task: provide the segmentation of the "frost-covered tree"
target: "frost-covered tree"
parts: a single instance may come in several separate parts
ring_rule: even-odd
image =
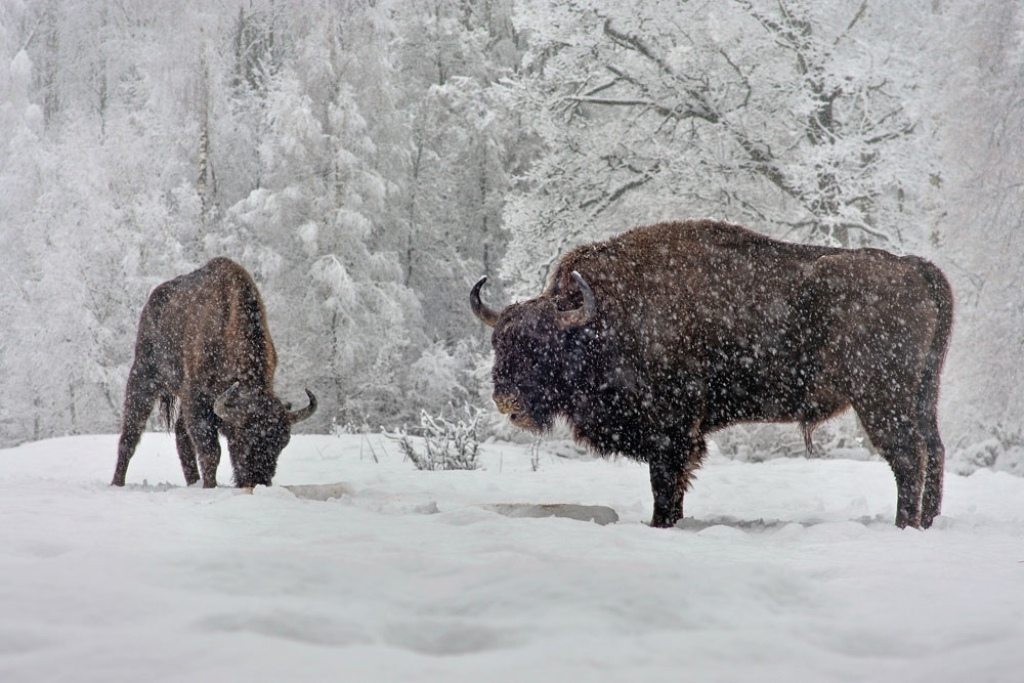
[[[38,176],[33,173],[40,136],[43,130],[43,109],[32,97],[33,64],[22,43],[21,36],[11,29],[26,18],[13,6],[3,4],[0,8],[0,289],[3,293],[0,302],[0,392],[4,399],[0,402],[0,441],[12,438],[26,438],[32,435],[31,429],[22,418],[26,413],[18,403],[27,397],[19,391],[22,335],[18,329],[25,283],[33,274],[23,239],[20,219],[30,211],[33,201],[40,191]]]
[[[10,24],[12,43],[22,46],[12,62],[19,77],[11,81],[13,100],[22,111],[22,125],[5,132],[4,143],[13,154],[0,170],[4,238],[13,246],[3,254],[9,265],[11,299],[5,353],[4,393],[11,418],[5,437],[20,439],[83,431],[107,431],[116,428],[139,307],[160,274],[181,271],[184,245],[194,242],[199,225],[193,207],[194,190],[183,184],[185,170],[160,105],[168,80],[148,79],[145,74],[159,64],[152,54],[118,50],[127,37],[117,30],[146,32],[153,23],[122,13],[117,24],[89,2],[28,7]],[[34,76],[33,53],[48,61],[56,49],[57,57],[44,78]],[[96,37],[90,31],[97,26],[116,27]],[[33,90],[25,91],[25,74],[33,74]],[[41,40],[51,28],[58,33],[56,40]]]
[[[464,2],[452,0],[420,0],[402,3],[395,16],[403,38],[397,49],[402,88],[401,109],[406,113],[410,148],[398,181],[401,187],[390,242],[401,256],[405,282],[418,293],[424,313],[424,332],[429,343],[413,366],[407,398],[437,413],[448,402],[476,401],[475,368],[487,346],[473,316],[466,315],[467,288],[482,274],[494,274],[504,253],[507,234],[501,229],[504,201],[521,155],[520,135],[503,80],[513,73],[519,61],[518,37],[511,23],[511,0]],[[459,377],[459,386],[443,401],[437,387],[450,386],[452,377]]]
[[[467,3],[329,2],[294,5],[267,0],[224,5],[199,2],[132,4],[76,1],[2,4],[3,87],[0,170],[5,275],[3,358],[4,436],[21,440],[70,431],[115,429],[139,309],[154,284],[194,268],[213,255],[231,255],[252,270],[263,289],[280,351],[284,395],[311,377],[324,401],[320,425],[330,420],[378,423],[443,408],[437,389],[453,377],[469,378],[464,334],[478,334],[462,304],[469,281],[500,258],[505,235],[497,230],[506,180],[505,132],[492,82],[511,68],[509,0]],[[440,381],[412,377],[410,368],[417,364]]]
[[[956,436],[949,448],[954,466],[968,469],[991,464],[1024,473],[1024,431],[1021,424],[1024,405],[1020,388],[1024,381],[1021,359],[1024,348],[1024,300],[1020,292],[1024,272],[1024,94],[1024,9],[1012,2],[949,2],[944,18],[944,28],[959,39],[934,43],[930,55],[935,63],[945,63],[934,100],[944,113],[943,150],[950,163],[945,175],[950,201],[942,254],[958,297],[958,318],[948,364],[944,413]]]
[[[936,159],[928,146],[929,124],[912,106],[922,71],[916,56],[924,40],[915,27],[930,9],[920,3],[902,3],[899,15],[862,0],[822,4],[807,0],[704,2],[605,2],[601,0],[563,0],[553,3],[523,2],[520,27],[532,30],[528,69],[519,83],[520,106],[531,113],[530,121],[549,151],[527,176],[527,189],[513,198],[506,216],[514,237],[505,274],[536,289],[555,255],[567,244],[657,219],[709,214],[755,225],[779,236],[851,246],[870,244],[900,250],[905,243],[922,244],[931,234]]]
[[[428,318],[431,336],[451,342],[467,334],[465,316],[455,317],[445,309],[465,296],[466,281],[481,272],[490,272],[503,254],[505,236],[500,229],[503,200],[509,186],[515,136],[510,133],[509,100],[497,82],[510,74],[517,62],[516,37],[511,24],[511,1],[491,0],[470,3],[453,0],[423,0],[405,4],[397,16],[405,28],[399,52],[405,95],[403,103],[410,115],[412,146],[406,170],[406,240],[402,248],[407,281],[419,290],[433,292]]]
[[[1013,442],[1016,387],[1014,336],[1022,317],[1013,305],[1020,258],[1017,188],[1020,11],[1005,3],[844,0],[823,5],[805,0],[553,0],[360,0],[128,3],[111,0],[0,2],[0,439],[13,440],[116,428],[139,310],[153,286],[223,254],[243,262],[260,283],[281,357],[280,394],[299,397],[307,380],[323,399],[313,430],[331,421],[394,425],[459,402],[486,402],[487,334],[466,310],[466,290],[480,274],[500,275],[520,293],[536,294],[553,258],[569,245],[657,219],[711,214],[793,238],[927,253],[947,268],[957,287],[960,316],[951,358],[971,410],[954,411],[979,439],[997,431]],[[494,277],[493,301],[509,300]],[[947,380],[947,404],[961,394]]]

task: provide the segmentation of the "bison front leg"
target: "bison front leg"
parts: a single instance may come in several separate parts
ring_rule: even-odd
[[[657,528],[665,528],[672,527],[683,518],[683,504],[684,494],[688,490],[693,473],[700,465],[706,450],[706,444],[702,438],[686,439],[683,444],[673,443],[657,451],[649,460],[649,472],[654,502],[654,510],[650,526]]]
[[[211,407],[206,407],[202,405],[193,405],[185,416],[188,434],[194,447],[204,488],[213,488],[217,486],[216,475],[221,455],[216,418]],[[185,457],[179,450],[179,454],[185,469]],[[186,472],[186,479],[190,475]]]
[[[654,510],[650,526],[657,528],[666,528],[674,526],[683,517],[683,498],[686,486],[683,478],[684,468],[674,457],[666,454],[650,461],[649,466],[649,471],[654,503]]]
[[[187,485],[190,486],[198,482],[200,478],[200,474],[197,466],[196,455],[196,451],[191,438],[189,434],[184,420],[179,416],[175,423],[175,433],[177,450]]]

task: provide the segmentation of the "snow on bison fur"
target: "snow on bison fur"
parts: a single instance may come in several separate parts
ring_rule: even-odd
[[[169,426],[172,421],[174,403],[178,405],[177,418],[173,420],[177,449],[187,485],[202,481],[204,487],[216,487],[216,472],[220,459],[219,430],[226,436],[236,486],[271,485],[280,453],[290,440],[291,425],[312,416],[317,406],[316,397],[307,389],[309,406],[295,412],[273,394],[273,379],[277,362],[275,350],[268,330],[263,302],[250,275],[239,265],[226,258],[215,258],[198,270],[163,283],[152,292],[141,314],[133,362],[127,384],[117,462],[112,484],[123,487],[128,466],[156,400],[160,399]]]
[[[683,517],[683,496],[706,453],[706,435],[733,424],[745,422],[799,422],[809,445],[813,427],[852,406],[871,441],[892,467],[898,490],[896,526],[928,527],[940,511],[945,453],[937,425],[938,384],[952,325],[952,290],[941,271],[924,259],[871,249],[846,249],[785,243],[727,223],[701,220],[642,226],[608,240],[575,248],[562,257],[542,295],[496,312],[480,300],[484,277],[471,289],[471,305],[475,315],[492,328],[494,403],[516,425],[536,432],[547,430],[560,415],[567,420],[576,438],[602,454],[620,453],[648,464],[654,500],[652,527],[671,527]]]

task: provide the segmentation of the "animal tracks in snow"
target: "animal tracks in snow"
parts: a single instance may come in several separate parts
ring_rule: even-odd
[[[615,510],[606,506],[571,504],[496,503],[476,504],[474,506],[511,518],[536,518],[559,517],[605,525],[617,522],[619,517]],[[348,496],[358,496],[354,486],[343,482],[327,484],[289,485],[282,486],[300,499],[327,501]],[[412,511],[423,514],[432,514],[440,512],[436,502],[432,502],[416,505]]]

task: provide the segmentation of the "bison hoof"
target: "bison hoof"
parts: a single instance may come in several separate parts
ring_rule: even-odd
[[[898,511],[895,521],[895,525],[903,530],[908,527],[917,529],[926,528],[931,524],[923,524],[920,516],[911,514],[904,511]]]
[[[682,518],[681,516],[675,517],[654,515],[649,525],[653,528],[673,528]]]

